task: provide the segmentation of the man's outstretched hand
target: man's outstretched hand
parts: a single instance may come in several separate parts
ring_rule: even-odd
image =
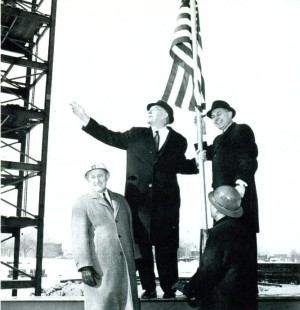
[[[79,105],[79,104],[75,102],[71,102],[73,103],[70,103],[71,109],[72,107],[72,112],[81,120],[85,127],[87,125],[90,119],[90,118],[87,114],[84,108]]]

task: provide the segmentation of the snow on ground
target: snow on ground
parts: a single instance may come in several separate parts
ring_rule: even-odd
[[[273,285],[275,286],[269,286],[259,285],[259,296],[275,296],[273,295],[280,296],[299,296],[300,298],[300,285],[290,284],[283,284],[280,286]]]
[[[46,277],[42,277],[42,286],[45,295],[72,296],[81,296],[83,293],[83,284],[67,282],[60,282],[63,281],[77,279],[81,279],[81,274],[76,269],[73,259],[45,258],[43,261],[43,269],[45,269]],[[275,285],[259,285],[259,296],[266,296],[277,295],[300,296],[300,285],[286,284],[282,284],[281,286]],[[191,277],[198,267],[198,260],[193,260],[195,261],[185,262],[181,261],[178,263],[179,273],[179,277]],[[34,265],[35,259],[31,258],[22,259],[22,268],[31,269]],[[34,293],[34,289],[18,289],[18,296],[23,297],[27,297]],[[8,279],[8,268],[1,264],[0,269],[0,276],[3,280]],[[1,297],[7,297],[11,296],[11,290],[1,290]],[[163,293],[159,286],[157,289],[158,296],[162,296]],[[4,262],[13,260],[10,258],[1,258]],[[142,289],[140,285],[138,286],[139,296],[142,292]],[[177,296],[181,296],[181,293],[177,291]]]

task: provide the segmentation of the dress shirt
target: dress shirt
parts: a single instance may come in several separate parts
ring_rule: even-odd
[[[103,192],[98,194],[104,199],[105,199],[103,194],[105,194],[106,199],[107,199],[111,206],[112,208],[113,206],[113,205],[109,194],[107,190],[106,190]]]
[[[169,131],[170,130],[166,127],[164,127],[158,130],[156,129],[155,131],[152,127],[153,137],[155,136],[155,132],[158,131],[160,139],[159,142],[159,148],[157,149],[161,149],[161,148],[165,142],[167,138]]]

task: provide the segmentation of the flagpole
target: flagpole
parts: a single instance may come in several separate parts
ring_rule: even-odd
[[[202,106],[202,99],[198,85],[197,75],[197,71],[198,65],[197,61],[198,53],[197,35],[196,4],[196,0],[190,0],[191,16],[192,41],[193,59],[193,67],[194,75],[193,73],[194,84],[194,95],[196,100],[197,106]],[[198,158],[199,167],[200,187],[201,202],[202,218],[202,226],[200,230],[200,257],[201,258],[205,245],[207,238],[208,224],[207,213],[206,194],[205,177],[204,164],[204,160],[199,157]],[[196,108],[197,130],[197,136],[198,150],[203,151],[203,138],[202,117],[199,108]],[[198,263],[200,264],[200,258]]]

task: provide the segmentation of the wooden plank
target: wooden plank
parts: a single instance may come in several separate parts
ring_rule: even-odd
[[[35,287],[35,280],[2,280],[1,283],[1,289],[13,289],[26,288],[30,288]]]

